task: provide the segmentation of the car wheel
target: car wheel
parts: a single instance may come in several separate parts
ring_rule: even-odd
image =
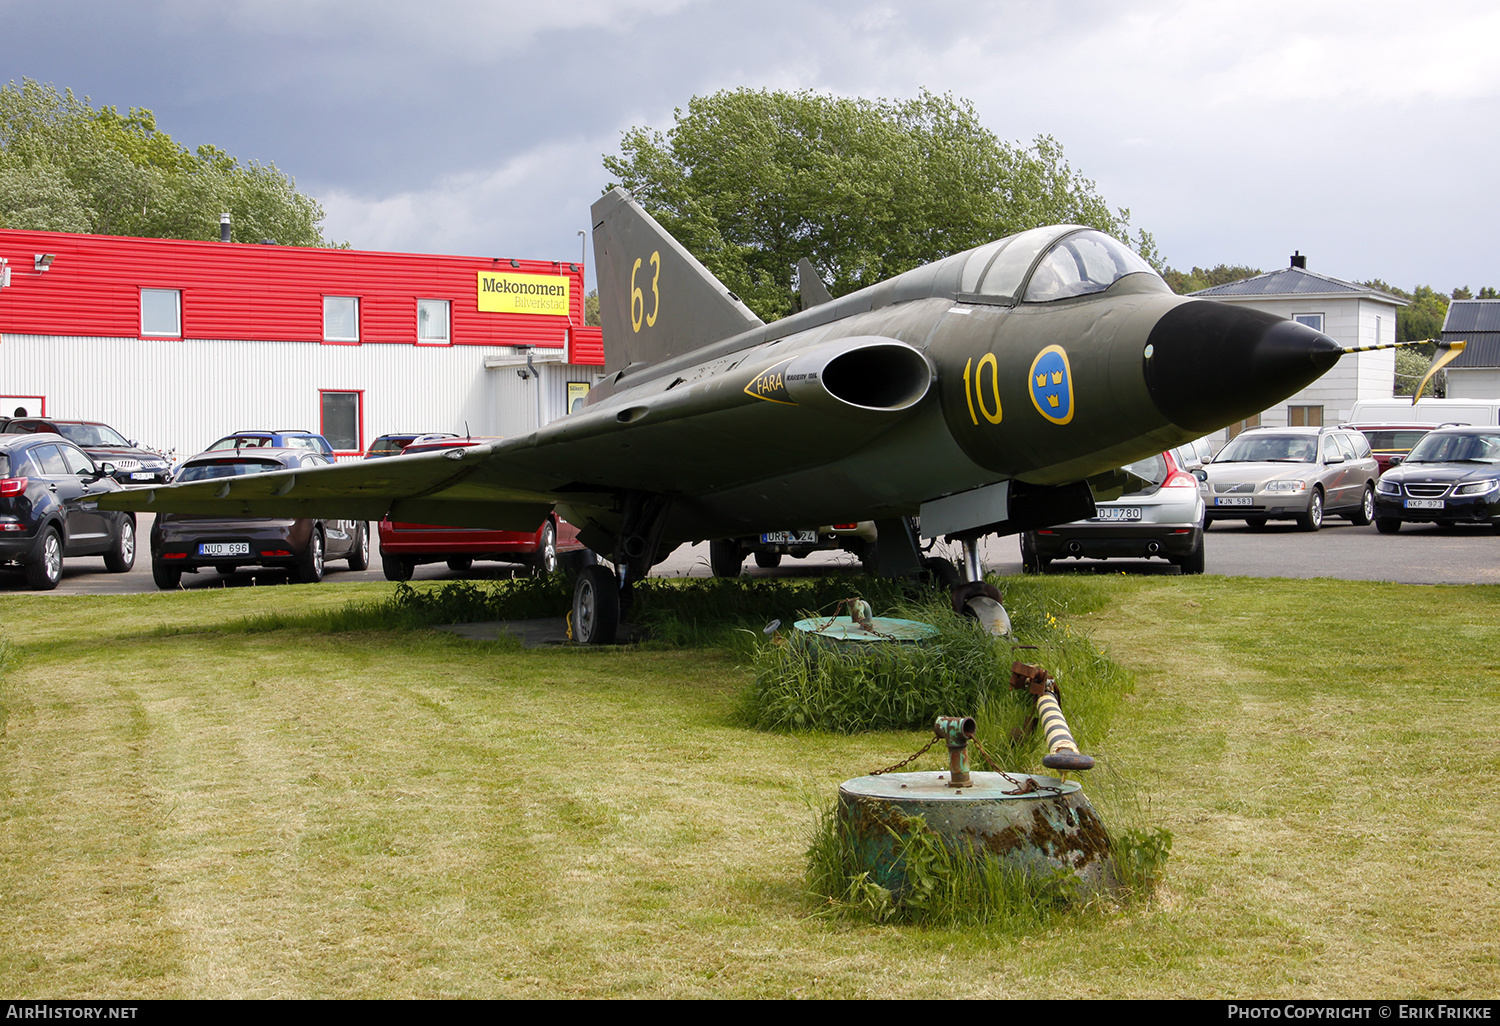
[[[454,572],[466,572],[472,568],[474,560],[468,557],[454,557],[446,560],[446,564],[449,569]]]
[[[1367,526],[1373,521],[1375,508],[1373,485],[1367,484],[1363,494],[1360,507],[1350,518],[1351,523],[1357,526]]]
[[[1184,556],[1171,560],[1180,569],[1183,574],[1203,574],[1205,570],[1205,546],[1201,539],[1198,547],[1192,552]]]
[[[226,576],[234,574],[238,569],[238,567],[234,565],[216,565],[215,568],[216,573]]]
[[[1024,574],[1040,574],[1044,572],[1050,563],[1050,559],[1044,558],[1038,553],[1035,536],[1032,532],[1022,532],[1020,536],[1020,547],[1022,562],[1022,569]]]
[[[763,569],[769,569],[778,567],[782,561],[782,554],[778,552],[758,551],[754,553],[754,560],[757,566]]]
[[[367,570],[370,564],[370,541],[369,526],[367,522],[357,522],[353,547],[347,561],[349,569],[353,571],[362,571]]]
[[[1252,530],[1262,530],[1267,526],[1268,518],[1263,516],[1247,517],[1245,521],[1248,527]]]
[[[550,521],[543,528],[542,537],[533,558],[534,572],[538,575],[547,575],[556,571],[558,567],[558,557],[556,543],[556,529]]]
[[[613,644],[617,632],[621,605],[619,588],[614,574],[610,569],[596,564],[582,568],[575,584],[572,611],[571,633],[574,641],[592,645]]]
[[[55,528],[49,527],[44,530],[36,550],[35,558],[26,565],[26,576],[28,584],[33,590],[51,590],[56,588],[61,579],[63,560],[63,548],[61,536]]]
[[[315,525],[311,533],[306,551],[298,562],[295,576],[303,583],[319,583],[324,575],[324,541],[321,529]]]
[[[403,582],[411,580],[416,565],[414,561],[383,553],[382,558],[382,570],[386,579],[395,582]]]
[[[1382,534],[1394,534],[1400,531],[1402,524],[1401,520],[1394,518],[1376,518],[1374,522],[1378,532]]]
[[[160,560],[152,559],[152,573],[153,581],[160,590],[174,590],[179,587],[183,571],[180,567],[168,564]]]
[[[119,533],[111,548],[104,556],[105,567],[112,573],[127,573],[134,565],[136,553],[136,542],[135,523],[132,517],[127,516],[122,518]]]
[[[711,572],[716,577],[732,578],[740,575],[744,554],[738,542],[732,538],[710,541],[709,556]]]
[[[1297,525],[1300,530],[1307,532],[1317,532],[1323,524],[1323,492],[1316,487],[1309,499],[1309,503],[1307,511],[1296,518]]]

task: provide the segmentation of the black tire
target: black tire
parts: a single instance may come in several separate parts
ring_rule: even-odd
[[[235,573],[238,569],[238,567],[234,565],[216,565],[215,570],[218,574],[227,576]]]
[[[1040,556],[1037,549],[1035,537],[1032,532],[1022,532],[1020,536],[1020,548],[1022,560],[1022,569],[1024,574],[1040,574],[1045,572],[1050,563],[1050,559]]]
[[[1374,522],[1378,533],[1385,534],[1395,534],[1400,531],[1402,524],[1401,520],[1394,518],[1376,518]]]
[[[948,591],[963,583],[962,574],[950,560],[939,557],[925,557],[920,560],[921,576],[931,585],[942,590]]]
[[[49,526],[45,528],[38,542],[33,559],[25,567],[26,578],[30,589],[44,591],[55,589],[61,580],[63,561],[63,545],[61,536],[57,529]]]
[[[539,576],[551,574],[558,569],[558,556],[556,542],[556,528],[549,520],[543,527],[541,539],[534,555],[532,564],[535,574]]]
[[[716,577],[732,578],[740,575],[744,557],[744,552],[734,538],[710,541],[709,557],[711,572]]]
[[[152,559],[152,573],[153,581],[160,590],[174,590],[179,587],[183,571],[181,567],[166,564],[163,560]]]
[[[412,577],[416,565],[414,561],[389,554],[382,553],[382,568],[384,576],[388,581],[399,582],[409,581]]]
[[[762,551],[756,551],[754,554],[754,560],[757,566],[763,569],[770,569],[778,567],[782,561],[782,554],[778,552]]]
[[[1349,518],[1352,524],[1356,526],[1368,526],[1374,519],[1375,506],[1373,485],[1367,484],[1362,496],[1361,505]]]
[[[323,533],[320,526],[314,526],[310,536],[306,550],[298,560],[295,570],[295,578],[302,583],[318,583],[323,579],[325,568],[324,556],[325,552]]]
[[[473,567],[474,561],[471,557],[454,557],[446,559],[446,565],[451,571],[460,573],[469,571]]]
[[[362,571],[367,570],[370,564],[371,546],[368,522],[357,522],[354,543],[347,561],[349,569],[353,571]]]
[[[1199,546],[1187,555],[1173,559],[1171,562],[1179,568],[1183,574],[1203,574],[1205,570],[1205,546],[1200,538]]]
[[[124,573],[132,569],[136,558],[136,541],[135,522],[133,517],[127,516],[122,518],[119,533],[111,547],[104,557],[105,566],[109,572]]]
[[[1245,523],[1249,529],[1257,531],[1265,529],[1268,523],[1268,518],[1263,516],[1246,517]]]
[[[1298,529],[1305,532],[1315,532],[1321,529],[1324,520],[1323,493],[1320,488],[1315,488],[1310,497],[1307,511],[1296,518]]]
[[[575,583],[571,624],[573,641],[593,645],[613,644],[617,633],[620,614],[620,595],[617,581],[613,570],[600,565],[589,565],[581,570]]]

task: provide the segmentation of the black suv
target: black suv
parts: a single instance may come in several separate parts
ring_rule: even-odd
[[[97,509],[97,496],[123,489],[109,474],[109,464],[97,466],[82,450],[56,433],[36,434],[0,434],[0,563],[24,570],[29,586],[39,590],[53,590],[61,579],[64,556],[102,555],[109,571],[126,572],[134,565],[136,545],[134,514]]]
[[[123,484],[159,484],[169,482],[172,462],[161,454],[144,449],[135,442],[126,439],[107,424],[95,421],[26,417],[13,419],[4,424],[3,431],[8,434],[49,433],[61,435],[83,450],[97,463],[108,463],[114,468],[110,475]]]

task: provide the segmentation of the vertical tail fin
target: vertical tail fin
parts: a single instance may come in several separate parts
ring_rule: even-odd
[[[591,206],[606,370],[612,373],[634,363],[656,363],[761,325],[762,321],[671,236],[622,189],[617,186]]]

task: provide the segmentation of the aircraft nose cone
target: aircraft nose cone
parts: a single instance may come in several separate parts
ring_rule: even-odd
[[[1178,306],[1163,316],[1151,330],[1144,358],[1146,384],[1156,406],[1173,424],[1206,433],[1270,408],[1318,378],[1336,363],[1342,351],[1333,339],[1305,325],[1269,314],[1211,301],[1195,301]]]

